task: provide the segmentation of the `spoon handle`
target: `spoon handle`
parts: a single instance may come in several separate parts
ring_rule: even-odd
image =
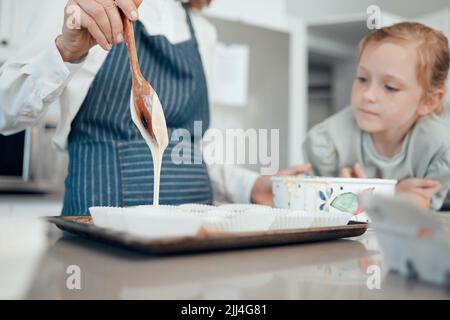
[[[124,30],[124,35],[130,61],[130,65],[132,72],[133,81],[140,85],[142,78],[142,74],[140,70],[138,58],[134,33],[134,28],[132,23],[126,16],[122,14],[123,18]]]

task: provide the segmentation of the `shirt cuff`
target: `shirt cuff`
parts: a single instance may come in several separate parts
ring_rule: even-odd
[[[242,169],[240,169],[239,176],[237,183],[238,188],[234,189],[239,193],[237,193],[237,197],[235,202],[240,203],[250,203],[251,201],[251,192],[255,183],[256,179],[259,177],[258,173],[257,173],[253,171]]]
[[[52,43],[52,45],[38,55],[30,65],[31,76],[36,77],[40,85],[40,89],[38,94],[39,98],[44,99],[48,97],[51,93],[56,91],[61,86],[68,82],[73,75],[83,66],[85,60],[83,60],[78,63],[72,63],[64,62],[55,43]]]

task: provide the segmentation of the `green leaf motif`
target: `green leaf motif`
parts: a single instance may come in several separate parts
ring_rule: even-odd
[[[331,207],[335,208],[340,211],[354,214],[358,208],[358,204],[357,195],[349,192],[350,193],[344,193],[338,196],[334,199],[330,205]]]

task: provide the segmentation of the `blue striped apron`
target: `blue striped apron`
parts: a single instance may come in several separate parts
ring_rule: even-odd
[[[129,108],[131,87],[131,73],[125,43],[113,47],[96,76],[80,109],[72,124],[68,147],[69,155],[68,175],[65,181],[65,193],[62,215],[88,215],[90,206],[130,206],[153,203],[153,164],[150,151],[132,120]],[[189,13],[186,8],[186,17],[191,34],[191,40],[173,45],[163,36],[149,36],[141,22],[137,21],[134,25],[138,55],[142,72],[158,93],[163,107],[169,132],[169,145],[164,154],[161,172],[160,197],[160,204],[204,203],[208,204],[212,203],[212,189],[206,166],[201,157],[199,142],[209,124],[209,113],[208,96],[205,76],[196,38]],[[175,129],[185,129],[191,135],[179,140],[170,138]],[[172,150],[185,158],[184,164],[171,160]],[[194,137],[194,121],[201,121],[202,131]],[[179,153],[180,141],[187,145],[190,154]]]

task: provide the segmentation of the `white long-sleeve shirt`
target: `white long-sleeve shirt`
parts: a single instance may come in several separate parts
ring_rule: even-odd
[[[64,62],[55,44],[55,39],[61,32],[66,1],[44,0],[21,0],[21,5],[27,6],[27,12],[32,12],[32,17],[23,17],[25,21],[29,21],[25,34],[27,35],[22,45],[12,58],[0,68],[0,133],[6,135],[15,133],[30,127],[41,120],[50,108],[58,110],[60,115],[53,143],[61,151],[66,150],[72,122],[80,108],[88,92],[90,86],[108,53],[99,46],[93,47],[82,62],[75,64]],[[139,9],[139,18],[150,35],[163,35],[172,43],[176,44],[190,39],[190,34],[184,10],[179,0],[144,0]],[[209,165],[208,169],[212,182],[216,201],[228,201],[242,203],[249,202],[252,187],[257,177],[256,173],[236,167],[221,165]],[[217,38],[216,29],[206,19],[197,13],[192,13],[192,22],[195,30],[204,67],[206,78],[210,80],[212,54]]]

